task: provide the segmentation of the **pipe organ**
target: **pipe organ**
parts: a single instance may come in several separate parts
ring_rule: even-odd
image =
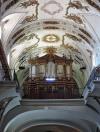
[[[55,65],[55,63],[51,61],[47,63],[47,67],[46,76],[48,78],[55,78],[56,74]]]
[[[53,54],[53,55],[46,54],[48,55],[46,55],[41,57],[37,57],[34,59],[32,59],[28,60],[28,63],[31,64],[30,72],[30,76],[25,81],[23,85],[24,89],[24,97],[27,98],[40,99],[38,98],[45,99],[50,98],[48,99],[56,98],[60,99],[67,98],[75,98],[79,97],[79,90],[77,84],[73,78],[72,73],[72,65],[73,61],[71,57],[68,60],[65,56],[61,57]]]
[[[62,76],[69,78],[69,80],[72,76],[72,66],[73,60],[71,59],[72,58],[68,59],[64,57],[60,57],[56,55],[52,57],[54,58],[52,59],[51,60],[48,56],[48,55],[41,57],[35,60],[30,59],[29,62],[31,65],[31,70],[30,70],[31,72],[29,73],[36,77],[40,76],[43,77],[61,77],[59,76],[64,77]]]

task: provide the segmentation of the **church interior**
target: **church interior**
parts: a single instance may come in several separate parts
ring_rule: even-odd
[[[100,0],[0,0],[0,132],[100,132],[100,30],[99,26],[100,22]]]

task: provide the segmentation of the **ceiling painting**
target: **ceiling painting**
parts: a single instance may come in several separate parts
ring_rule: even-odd
[[[85,30],[81,28],[78,29],[82,32],[91,39],[92,39],[92,37],[90,33]]]
[[[73,2],[70,0],[70,1],[67,6],[66,11],[66,15],[69,14],[69,10],[70,8],[74,8],[79,10],[83,10],[83,9],[87,11],[89,11],[89,7],[88,6],[84,6],[81,1],[73,1]]]
[[[80,53],[78,49],[73,47],[72,45],[68,44],[63,44],[60,46],[66,48],[64,49],[69,49],[73,51],[74,52]]]
[[[66,33],[65,36],[73,40],[73,41],[77,41],[81,42],[81,39],[79,38],[75,35],[68,33]]]
[[[72,14],[68,14],[70,15],[65,15],[65,18],[69,20],[71,20],[78,24],[84,24],[82,18],[78,15]]]
[[[27,0],[29,1],[21,2],[20,5],[21,7],[26,8],[30,6],[35,6],[33,5],[39,4],[37,0]]]
[[[44,53],[51,55],[58,53],[57,52],[57,48],[56,48],[52,46],[44,48]]]
[[[1,6],[1,17],[2,21],[1,22],[3,26],[2,36],[3,44],[5,50],[7,55],[11,55],[11,61],[12,67],[16,67],[18,70],[18,66],[23,64],[24,62],[25,66],[29,65],[27,60],[31,57],[33,57],[33,58],[37,56],[39,57],[49,53],[53,53],[58,55],[61,56],[65,55],[67,58],[72,57],[74,63],[73,66],[76,69],[80,71],[81,66],[82,67],[86,67],[86,69],[85,69],[88,73],[91,71],[93,63],[93,56],[95,56],[96,52],[95,50],[96,46],[100,44],[100,38],[99,23],[97,23],[98,19],[97,21],[97,16],[100,16],[100,1],[98,0],[62,0],[8,0],[6,1],[2,1]],[[96,24],[93,24],[93,22],[96,22]],[[99,20],[100,18],[100,17],[98,17]]]
[[[20,39],[18,36],[17,41],[18,39],[17,44],[24,43],[26,41],[30,41],[31,40],[35,42],[35,41],[38,42],[39,42],[39,39],[37,35],[33,33],[28,33],[30,34],[24,34]],[[34,39],[35,39],[35,40],[34,41]]]
[[[23,24],[34,21],[38,19],[38,9],[39,3],[35,0],[31,0],[33,1],[29,1],[21,3],[20,6],[24,8],[28,8],[29,6],[33,7],[30,9],[32,9],[27,16],[25,16],[24,20],[20,23]]]
[[[41,10],[50,15],[54,15],[60,13],[63,9],[63,8],[60,3],[54,0],[50,0],[50,1],[44,4],[41,8]]]

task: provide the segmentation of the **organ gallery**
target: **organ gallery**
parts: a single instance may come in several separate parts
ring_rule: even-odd
[[[24,98],[42,98],[40,99],[48,98],[52,99],[53,98],[58,98],[56,99],[65,98],[75,98],[79,97],[79,92],[77,84],[72,75],[73,73],[72,67],[73,61],[71,57],[69,58],[63,55],[62,57],[52,53],[50,53],[40,57],[38,57],[38,56],[33,59],[31,57],[28,61],[28,62],[30,65],[30,69],[29,76],[25,81],[23,85],[24,89]]]

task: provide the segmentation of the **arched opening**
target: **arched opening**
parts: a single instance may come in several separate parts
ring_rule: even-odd
[[[28,128],[22,131],[23,132],[34,132],[32,131],[37,132],[79,132],[81,131],[77,129],[70,126],[66,126],[56,125],[41,125],[43,126],[39,125],[41,126],[36,126]]]

